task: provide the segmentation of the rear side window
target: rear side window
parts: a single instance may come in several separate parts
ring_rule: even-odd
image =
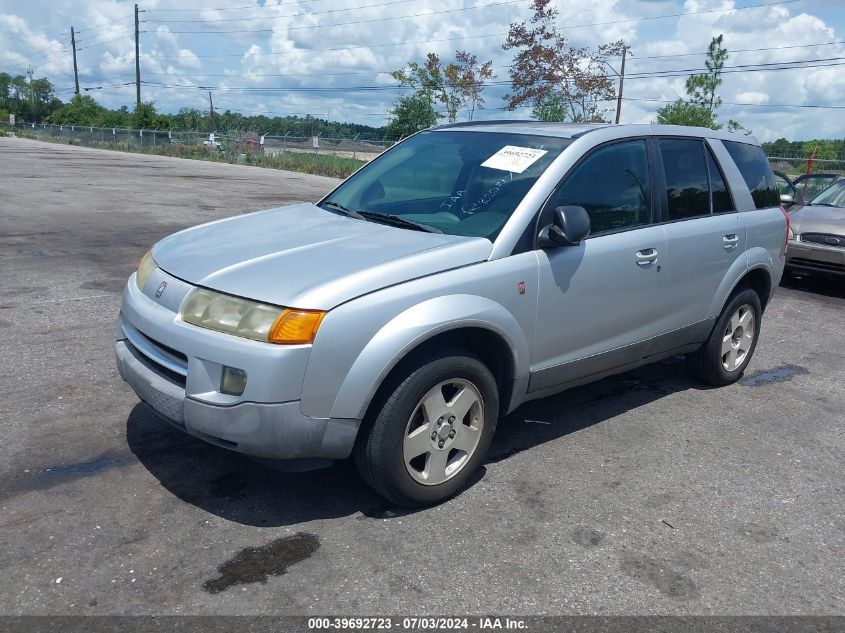
[[[616,143],[599,148],[578,165],[551,199],[555,206],[577,205],[586,209],[590,217],[591,228],[589,236],[594,236],[644,225],[650,223],[650,184],[648,155],[644,139]]]
[[[735,209],[729,192],[723,177],[710,149],[706,148],[708,160],[708,169],[710,180],[712,207],[712,212],[715,214],[731,212]]]
[[[725,147],[735,162],[749,189],[757,209],[776,207],[780,206],[780,202],[778,188],[773,171],[761,147],[744,143],[732,141],[723,141]]]
[[[708,215],[710,214],[708,171],[703,145],[701,141],[693,139],[660,139],[660,146],[666,181],[668,204],[668,219],[672,221]]]

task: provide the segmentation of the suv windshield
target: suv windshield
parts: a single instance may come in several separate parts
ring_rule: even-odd
[[[320,205],[330,211],[364,215],[368,220],[379,221],[377,214],[396,216],[402,219],[449,234],[494,239],[536,180],[572,140],[563,138],[492,132],[462,131],[429,131],[416,135],[372,162],[341,185]]]
[[[825,190],[813,199],[810,203],[812,205],[841,207],[845,207],[845,180],[841,180]]]

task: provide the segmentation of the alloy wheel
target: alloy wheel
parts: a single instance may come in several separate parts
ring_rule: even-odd
[[[727,323],[723,335],[721,349],[721,357],[722,367],[729,372],[735,371],[745,361],[754,341],[756,324],[754,308],[748,304],[744,304],[736,310]]]
[[[483,400],[477,387],[465,379],[450,379],[440,383],[428,391],[416,406],[405,430],[403,445],[403,459],[408,472],[416,482],[426,485],[438,485],[452,478],[466,466],[476,449],[481,438],[484,422]]]

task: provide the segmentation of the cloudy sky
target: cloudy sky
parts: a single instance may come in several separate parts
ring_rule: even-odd
[[[296,114],[382,125],[398,91],[388,73],[433,51],[449,61],[457,48],[473,52],[482,60],[492,59],[498,80],[507,79],[511,53],[500,48],[510,23],[530,16],[528,0],[140,0],[142,99],[154,100],[159,111],[175,112],[181,107],[208,108],[208,88],[212,89],[215,108],[254,114]],[[627,66],[622,122],[651,122],[662,103],[684,95],[685,72],[703,67],[704,53],[712,36],[723,33],[730,57],[725,67],[738,66],[723,76],[721,119],[735,118],[762,140],[845,137],[845,0],[558,0],[559,25],[575,46],[593,46],[621,38],[633,48]],[[107,106],[135,105],[134,81],[133,2],[117,0],[0,0],[0,70],[21,75],[31,64],[35,77],[47,76],[66,100],[74,88],[69,27],[76,28],[80,85]],[[524,117],[530,111],[502,112],[504,85],[486,89],[487,109],[475,118]],[[669,77],[641,75],[666,70]]]

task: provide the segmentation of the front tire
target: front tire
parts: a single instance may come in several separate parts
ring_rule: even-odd
[[[751,359],[759,337],[762,308],[758,294],[753,290],[747,288],[734,293],[723,309],[708,339],[700,349],[688,356],[689,367],[694,376],[705,383],[716,386],[725,386],[738,381]]]
[[[408,507],[428,506],[444,500],[459,492],[482,463],[494,435],[499,411],[498,388],[493,374],[477,357],[462,353],[428,356],[409,366],[403,375],[396,376],[386,387],[393,392],[384,394],[366,421],[354,451],[356,465],[363,478],[376,492],[397,505]]]

